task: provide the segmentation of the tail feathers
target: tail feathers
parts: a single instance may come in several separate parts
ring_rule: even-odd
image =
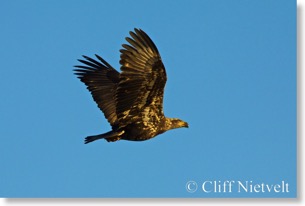
[[[85,140],[85,144],[87,144],[96,140],[101,139],[105,139],[109,142],[113,142],[121,139],[120,135],[124,133],[124,131],[119,132],[115,131],[111,131],[103,134],[91,136],[86,137]]]

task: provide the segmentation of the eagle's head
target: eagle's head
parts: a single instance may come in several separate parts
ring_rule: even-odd
[[[166,126],[167,130],[178,128],[184,127],[188,128],[189,127],[187,122],[184,121],[180,119],[176,118],[166,118]]]

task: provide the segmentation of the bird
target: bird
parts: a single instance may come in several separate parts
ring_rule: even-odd
[[[107,62],[103,58],[96,54],[94,59],[87,56],[83,55],[83,59],[77,59],[83,65],[75,65],[74,74],[86,85],[98,107],[103,112],[105,117],[111,126],[112,130],[102,134],[85,137],[85,144],[101,139],[104,139],[109,142],[114,142],[119,140],[138,141],[142,141],[151,139],[160,134],[172,129],[184,127],[188,128],[188,123],[178,118],[171,118],[165,117],[163,110],[163,102],[164,90],[167,79],[166,71],[159,52],[156,46],[149,36],[142,29],[137,28],[129,32],[130,36],[125,38],[129,44],[122,44],[123,47],[120,51],[120,73]]]

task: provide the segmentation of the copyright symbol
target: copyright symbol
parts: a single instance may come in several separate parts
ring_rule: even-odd
[[[190,193],[194,193],[197,189],[198,187],[196,182],[194,181],[188,181],[186,184],[186,190]]]

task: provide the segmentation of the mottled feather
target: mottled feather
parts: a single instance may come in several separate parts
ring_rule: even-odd
[[[120,50],[121,54],[121,59],[120,61],[122,73],[120,75],[120,81],[118,87],[116,96],[117,98],[117,112],[118,120],[121,125],[129,124],[131,117],[136,116],[146,107],[152,104],[156,106],[154,112],[161,117],[163,114],[163,99],[164,87],[167,79],[165,69],[158,51],[154,44],[144,31],[136,29],[135,32],[129,32],[133,39],[127,37],[126,39],[132,46],[124,44],[123,46],[125,49]]]

